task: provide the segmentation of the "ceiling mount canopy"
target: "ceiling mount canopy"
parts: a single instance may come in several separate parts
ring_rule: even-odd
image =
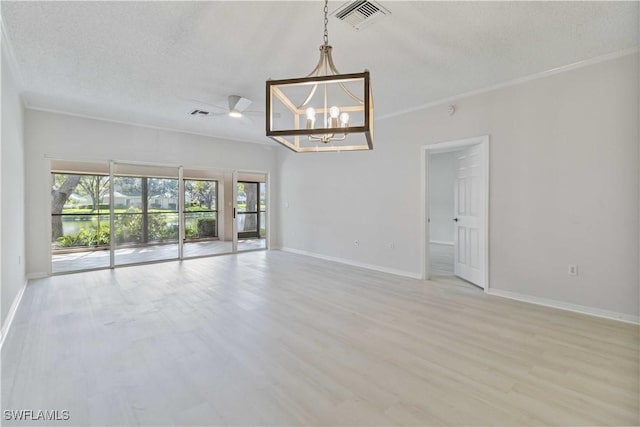
[[[320,58],[315,68],[305,77],[281,80],[266,80],[266,135],[295,152],[340,151],[369,150],[373,149],[373,102],[369,72],[346,74],[340,74],[332,60],[332,47],[328,41],[328,0],[324,2],[324,28],[323,43],[320,47]]]

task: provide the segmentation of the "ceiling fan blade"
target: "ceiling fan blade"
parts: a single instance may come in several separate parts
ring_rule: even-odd
[[[226,113],[213,113],[208,111],[198,110],[197,109],[188,114],[191,115],[189,116],[204,118],[212,118],[221,116],[225,116],[228,114]]]
[[[211,103],[200,99],[192,98],[180,98],[183,99],[183,100],[196,103],[209,106],[218,109],[218,110],[227,111],[227,107],[222,106],[214,104]]]
[[[245,115],[239,118],[239,119],[243,125],[253,125],[256,123],[251,118]]]
[[[230,95],[228,98],[229,111],[236,111],[240,113],[244,112],[252,103],[252,101],[248,99],[238,95]]]

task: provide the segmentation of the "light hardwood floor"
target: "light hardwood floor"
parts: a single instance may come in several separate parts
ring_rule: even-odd
[[[430,263],[429,267],[431,276],[454,276],[454,246],[450,245],[434,243],[430,243],[429,248]]]
[[[492,297],[471,286],[454,286],[405,278],[277,251],[264,251],[60,276],[33,281],[28,287],[2,352],[2,409],[69,409],[71,419],[58,425],[639,425],[639,330],[638,326]]]

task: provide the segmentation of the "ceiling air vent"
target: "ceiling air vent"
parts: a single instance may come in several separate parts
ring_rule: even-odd
[[[368,0],[355,0],[346,3],[333,13],[332,15],[341,20],[347,23],[357,30],[360,30],[374,21],[386,15],[390,15],[389,11],[376,2]]]

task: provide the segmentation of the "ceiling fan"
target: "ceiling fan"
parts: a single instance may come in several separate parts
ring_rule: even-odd
[[[215,108],[227,111],[223,112],[212,112],[200,109],[193,109],[189,114],[193,116],[207,116],[211,117],[222,116],[229,116],[235,118],[241,118],[247,114],[264,114],[264,112],[246,110],[252,103],[252,101],[239,95],[230,95],[228,98],[228,109],[214,105],[208,104]]]

